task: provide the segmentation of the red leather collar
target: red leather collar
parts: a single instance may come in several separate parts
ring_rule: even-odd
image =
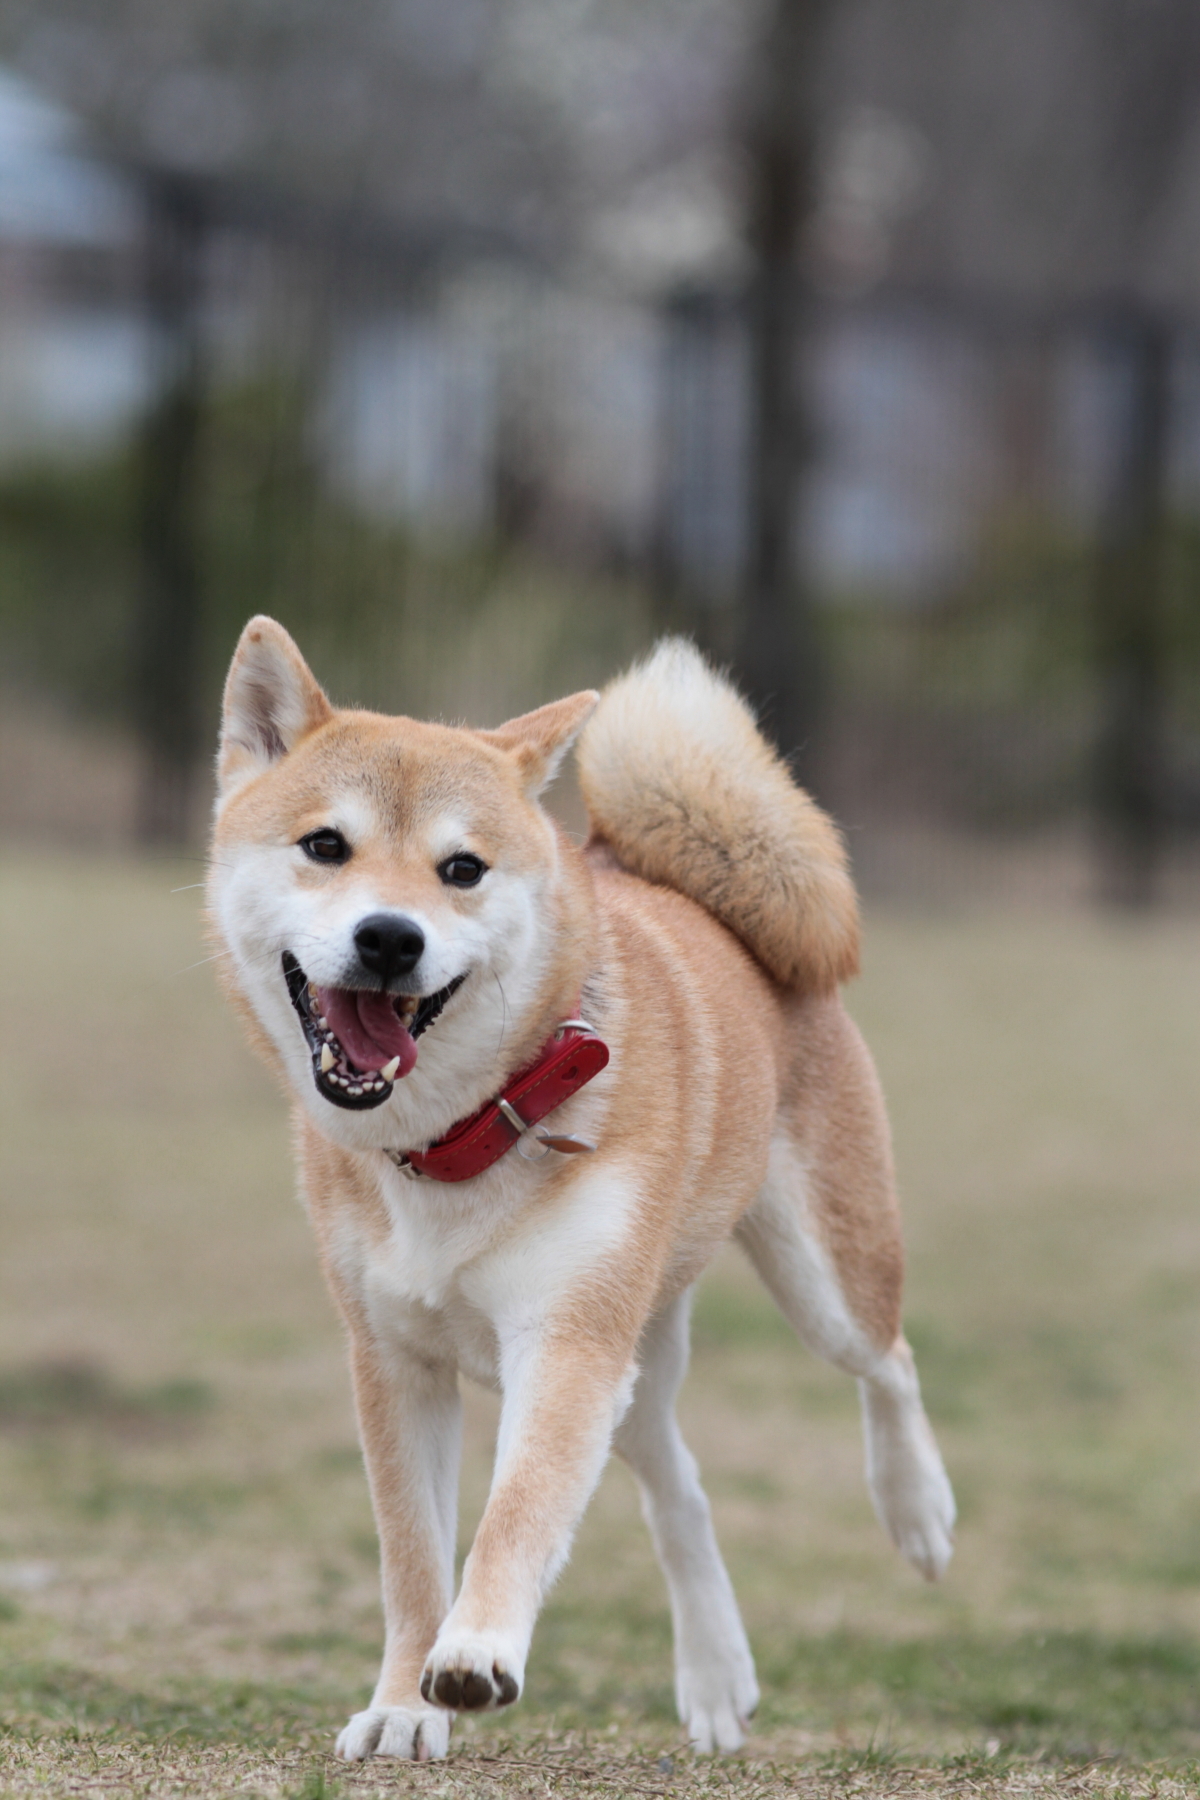
[[[446,1182],[459,1182],[483,1172],[514,1146],[523,1130],[531,1127],[599,1074],[609,1061],[608,1046],[582,1021],[570,1020],[559,1026],[533,1061],[511,1079],[499,1095],[423,1151],[385,1152],[406,1175]],[[576,1139],[558,1139],[563,1149],[591,1149]],[[553,1136],[541,1135],[549,1150],[555,1147]]]

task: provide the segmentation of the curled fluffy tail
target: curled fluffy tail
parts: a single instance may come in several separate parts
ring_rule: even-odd
[[[624,868],[686,894],[726,925],[781,984],[798,990],[826,990],[858,971],[858,906],[840,835],[827,815],[795,784],[784,764],[763,739],[746,704],[685,639],[666,639],[648,658],[607,687],[578,747],[581,783],[594,835],[606,841]]]

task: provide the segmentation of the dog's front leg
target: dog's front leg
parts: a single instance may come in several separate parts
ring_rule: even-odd
[[[383,1664],[369,1708],[353,1716],[338,1738],[337,1753],[348,1761],[362,1761],[374,1755],[426,1759],[444,1756],[448,1747],[450,1716],[421,1697],[420,1680],[423,1665],[452,1600],[461,1415],[456,1369],[442,1362],[428,1363],[401,1345],[379,1343],[365,1321],[349,1314],[352,1376],[361,1438],[379,1536],[386,1633]]]
[[[542,1599],[566,1559],[573,1533],[602,1471],[616,1424],[629,1404],[635,1373],[629,1350],[576,1329],[530,1326],[500,1342],[504,1392],[494,1474],[488,1502],[466,1563],[459,1597],[440,1630],[421,1679],[421,1694],[448,1708],[478,1710],[509,1705],[520,1696],[530,1638]]]

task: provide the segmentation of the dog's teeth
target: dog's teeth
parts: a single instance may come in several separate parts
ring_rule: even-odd
[[[318,990],[316,984],[310,982],[308,985],[308,997],[314,1001],[318,1000]]]
[[[384,1082],[394,1082],[399,1069],[400,1059],[397,1055],[388,1063],[381,1068],[379,1072]]]
[[[323,1073],[328,1073],[335,1065],[335,1058],[328,1044],[323,1044],[320,1059],[320,1068]]]

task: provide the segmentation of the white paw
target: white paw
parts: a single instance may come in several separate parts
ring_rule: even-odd
[[[702,1753],[731,1753],[742,1747],[749,1720],[758,1706],[759,1691],[748,1649],[738,1648],[732,1657],[697,1659],[678,1667],[676,1675],[676,1695],[679,1714],[693,1748]]]
[[[523,1659],[497,1634],[459,1634],[450,1631],[438,1639],[427,1661],[420,1685],[422,1697],[448,1709],[471,1711],[493,1710],[511,1705],[519,1698],[523,1684]]]
[[[352,1716],[339,1735],[336,1744],[336,1754],[345,1761],[363,1762],[373,1757],[388,1757],[407,1760],[431,1760],[446,1757],[451,1720],[447,1712],[430,1707],[373,1706]]]
[[[931,1583],[939,1581],[949,1565],[954,1549],[952,1510],[949,1517],[925,1520],[897,1533],[895,1540],[901,1553],[924,1578]]]
[[[944,1574],[953,1553],[956,1511],[953,1493],[931,1432],[922,1418],[920,1428],[891,1446],[872,1472],[872,1495],[879,1518],[901,1553],[928,1581],[936,1581]]]

